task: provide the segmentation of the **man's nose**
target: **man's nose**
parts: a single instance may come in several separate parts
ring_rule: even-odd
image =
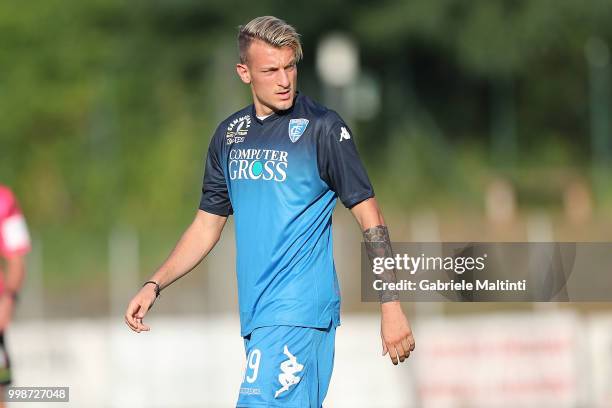
[[[278,85],[284,88],[285,88],[289,87],[290,83],[288,74],[285,69],[279,69],[278,71],[278,75],[277,79],[278,81]]]

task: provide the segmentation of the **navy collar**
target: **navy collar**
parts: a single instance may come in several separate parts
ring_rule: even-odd
[[[291,107],[285,110],[279,111],[274,111],[271,115],[267,117],[262,120],[257,117],[254,104],[251,104],[251,115],[256,122],[260,124],[264,124],[285,116],[293,111],[295,107],[298,102],[298,100],[301,96],[299,92],[300,91],[296,91],[296,95],[295,95],[293,103]]]

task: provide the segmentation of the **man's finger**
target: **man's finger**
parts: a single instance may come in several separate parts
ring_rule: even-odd
[[[408,338],[404,338],[401,342],[404,350],[405,356],[407,359],[410,355],[411,347],[411,344]]]
[[[389,353],[389,356],[393,364],[396,365],[398,364],[398,359],[397,357],[395,348],[390,344],[386,344],[387,349]]]
[[[137,333],[140,333],[141,329],[140,328],[140,323],[138,318],[134,316],[132,318],[133,323],[134,321],[135,328]]]
[[[140,305],[138,312],[136,313],[135,320],[137,323],[139,332],[142,331],[148,331],[150,328],[142,323],[142,321],[148,310],[148,306],[145,302],[144,304]]]
[[[146,302],[142,302],[138,307],[138,311],[136,314],[136,318],[141,319],[143,319],[149,310],[149,304]]]
[[[401,342],[400,342],[395,345],[399,359],[400,362],[404,362],[404,361],[406,357],[406,353],[404,347],[403,347]]]
[[[130,303],[126,312],[125,316],[125,320],[128,325],[132,330],[137,331],[138,327],[136,322],[134,319],[134,315],[137,309],[137,305],[133,304],[135,303]]]
[[[415,345],[415,342],[414,337],[411,332],[406,338],[409,344],[409,351],[414,351],[416,343]]]
[[[142,318],[138,317],[140,312],[143,309],[140,304],[136,303],[130,303],[130,304],[126,313],[126,321],[131,328],[138,333],[145,329],[145,326],[141,324]]]
[[[124,318],[124,320],[130,329],[134,331],[137,331],[137,329],[135,325],[131,322],[130,318],[126,315]]]
[[[387,347],[383,339],[382,342],[382,356],[386,355],[388,351]]]
[[[141,318],[137,320],[139,323],[139,327],[141,331],[149,331],[150,329],[150,327],[142,322],[142,320]]]
[[[149,309],[149,305],[146,303],[142,303],[144,304],[140,305],[139,310],[136,314],[136,318],[140,321],[143,319]]]
[[[150,327],[141,322],[143,321],[141,320],[138,321],[139,325],[139,331],[150,331]]]

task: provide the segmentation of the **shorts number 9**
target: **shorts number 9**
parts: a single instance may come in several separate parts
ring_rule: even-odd
[[[259,349],[253,349],[249,354],[247,361],[247,369],[245,372],[246,380],[248,383],[252,383],[256,381],[258,373],[259,366],[261,358],[261,353]],[[249,369],[252,371],[251,375],[247,376],[246,375]]]

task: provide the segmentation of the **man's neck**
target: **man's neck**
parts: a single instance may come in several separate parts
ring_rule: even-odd
[[[266,115],[262,115],[256,114],[256,116],[258,119],[263,121],[263,120],[272,115],[272,113]]]
[[[271,108],[265,105],[259,101],[254,92],[253,93],[253,101],[255,110],[255,114],[258,118],[263,117],[267,117],[273,114],[274,112]]]

